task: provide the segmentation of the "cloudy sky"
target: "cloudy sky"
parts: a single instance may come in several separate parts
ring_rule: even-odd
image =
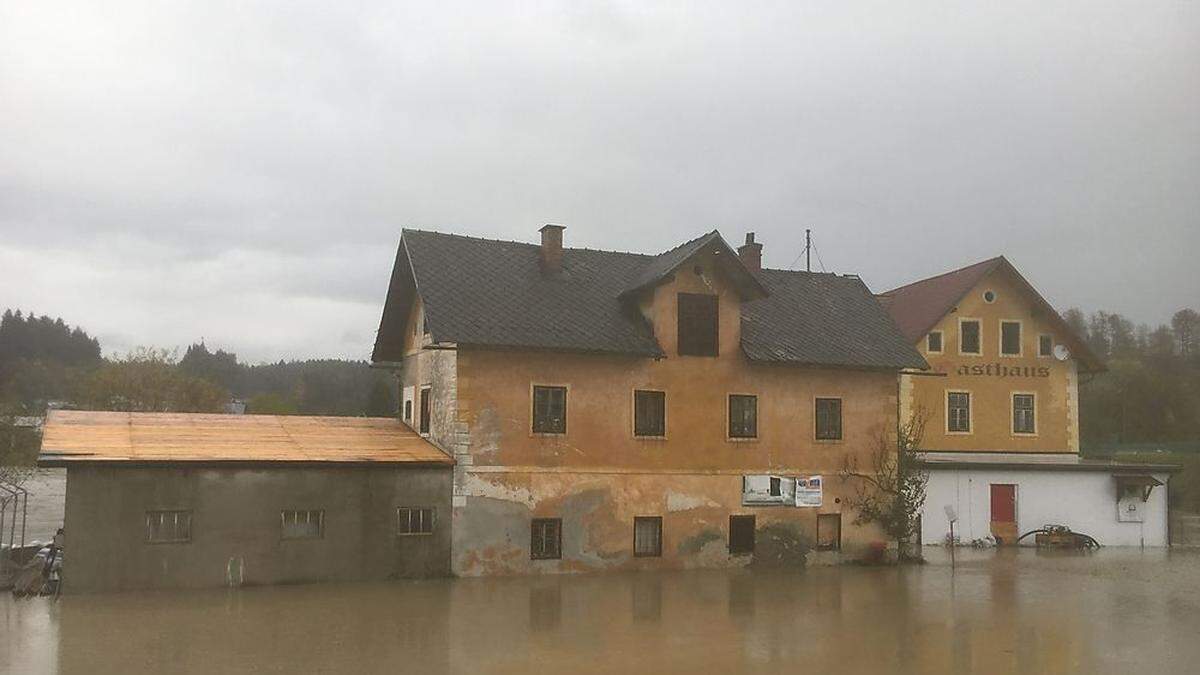
[[[1179,307],[1200,305],[1200,2],[940,3],[694,3],[651,6],[644,2],[401,3],[397,2],[0,2],[0,304],[63,317],[100,336],[107,353],[141,345],[184,345],[202,337],[251,361],[314,356],[368,357],[400,229],[412,227],[532,241],[542,222],[566,223],[567,245],[657,252],[716,226],[735,246],[747,230],[757,231],[768,267],[788,267],[802,250],[804,227],[813,228],[821,264],[830,271],[859,273],[877,291],[1003,252],[1059,307],[1117,310],[1140,322],[1162,323]]]

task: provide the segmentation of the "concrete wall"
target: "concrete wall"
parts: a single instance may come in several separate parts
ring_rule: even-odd
[[[65,589],[70,592],[146,588],[215,587],[235,583],[266,584],[334,580],[341,581],[446,575],[449,571],[450,526],[450,470],[376,467],[230,469],[226,468],[137,468],[74,466],[67,470]],[[192,535],[189,543],[146,543],[145,513],[150,510],[192,510]],[[281,540],[280,512],[286,509],[325,509],[325,534],[320,540]],[[437,524],[431,536],[396,536],[397,506],[435,507]]]
[[[990,535],[990,484],[1016,484],[1018,532],[1022,534],[1047,524],[1066,524],[1073,530],[1091,535],[1103,546],[1156,546],[1167,546],[1167,486],[1154,487],[1145,506],[1144,522],[1118,522],[1115,478],[1110,473],[1095,471],[979,470],[931,470],[922,522],[922,539],[925,544],[942,544],[950,528],[943,506],[954,505],[959,519],[955,528],[960,541],[967,542]],[[1158,481],[1167,482],[1167,475],[1158,475]],[[1021,543],[1034,544],[1031,537]]]
[[[906,417],[921,409],[927,414],[927,427],[921,448],[934,451],[1079,452],[1078,381],[1075,361],[1038,356],[1038,335],[1051,334],[1054,345],[1065,341],[1065,337],[1055,331],[1045,317],[1035,311],[1036,304],[1007,272],[997,271],[986,277],[964,297],[956,309],[944,316],[932,330],[943,331],[943,353],[929,353],[924,335],[916,345],[935,373],[944,373],[946,377],[904,376],[902,414]],[[969,434],[946,432],[946,391],[970,391],[972,408],[972,430]],[[1012,393],[1034,393],[1036,402],[1036,434],[1013,434],[1012,429]],[[1000,321],[1013,319],[1022,322],[1022,356],[1000,356]],[[959,354],[959,318],[981,320],[981,355]],[[994,303],[984,302],[985,291],[995,292]]]

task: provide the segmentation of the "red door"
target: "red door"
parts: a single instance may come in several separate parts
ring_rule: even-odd
[[[1014,543],[1017,536],[1016,527],[1016,486],[1012,484],[990,484],[991,517],[991,528],[992,534],[1000,544],[1009,544]]]

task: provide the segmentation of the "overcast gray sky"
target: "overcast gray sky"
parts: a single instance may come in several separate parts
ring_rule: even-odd
[[[531,241],[542,222],[566,223],[567,245],[656,252],[717,226],[735,247],[747,230],[757,231],[768,267],[787,267],[802,250],[804,227],[813,228],[821,261],[831,271],[859,273],[877,291],[1003,252],[1055,306],[1119,311],[1139,322],[1165,322],[1178,307],[1200,307],[1200,2],[940,3],[695,3],[652,7],[643,2],[428,3],[412,8],[396,2],[0,2],[0,304],[63,317],[100,337],[108,353],[140,345],[184,345],[202,337],[251,361],[320,356],[368,357],[402,226]]]

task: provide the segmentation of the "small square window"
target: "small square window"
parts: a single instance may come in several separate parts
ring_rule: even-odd
[[[943,335],[941,331],[932,331],[927,336],[927,352],[932,353],[942,353],[943,349],[942,345]]]
[[[662,557],[662,517],[634,517],[634,557]]]
[[[980,337],[980,322],[977,320],[962,320],[959,325],[960,331],[959,341],[960,347],[960,352],[964,354],[981,354]]]
[[[947,392],[947,431],[958,433],[969,433],[971,429],[970,394],[966,392]]]
[[[192,512],[187,510],[168,510],[164,511],[146,511],[146,543],[186,543],[191,541],[191,528]]]
[[[816,439],[821,440],[842,440],[842,400],[835,398],[817,398],[815,405],[816,427]]]
[[[324,537],[324,510],[282,510],[281,515],[281,539],[319,539]]]
[[[399,507],[397,511],[397,534],[405,536],[412,535],[429,535],[433,534],[435,512],[433,508],[411,507]]]
[[[757,397],[753,395],[740,395],[734,394],[729,396],[729,438],[757,438]]]
[[[1039,335],[1039,356],[1044,357],[1050,357],[1053,353],[1053,343],[1052,336],[1047,334]]]
[[[661,437],[665,436],[665,392],[657,391],[645,391],[639,390],[634,392],[634,436]]]
[[[1018,356],[1022,353],[1021,344],[1021,323],[1014,321],[1001,321],[1001,354],[1011,356]]]
[[[543,518],[541,519],[533,519],[531,526],[531,546],[530,551],[531,559],[561,559],[561,519],[555,518]]]
[[[533,386],[533,433],[565,434],[567,429],[567,392],[566,387],[558,386]]]

